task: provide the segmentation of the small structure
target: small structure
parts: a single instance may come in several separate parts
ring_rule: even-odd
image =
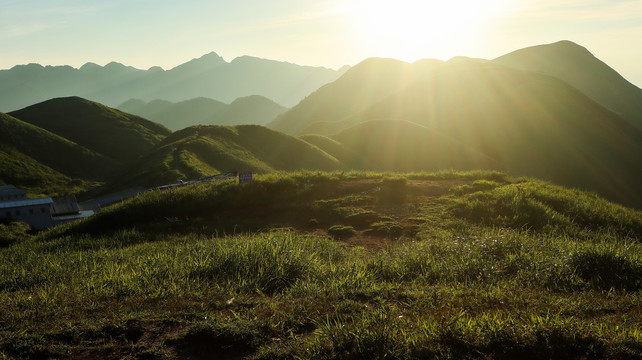
[[[81,219],[95,214],[93,210],[81,210],[74,195],[63,195],[65,196],[52,197],[51,214],[52,220],[55,225]]]
[[[33,230],[43,230],[53,226],[50,210],[50,206],[54,201],[48,197],[47,198],[27,199],[22,199],[14,201],[4,201],[0,202],[0,217],[17,221],[25,222],[30,225]]]
[[[252,172],[241,172],[243,173],[238,173],[237,178],[238,178],[238,182],[239,184],[252,182]]]
[[[28,223],[33,230],[44,230],[52,227],[58,224],[86,217],[94,214],[94,211],[82,211],[79,207],[74,195],[54,197],[50,197],[30,199],[26,198],[26,190],[16,188],[12,185],[4,185],[0,187],[0,218]]]

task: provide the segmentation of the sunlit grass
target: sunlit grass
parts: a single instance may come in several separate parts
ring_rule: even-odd
[[[105,211],[101,216],[33,237],[20,237],[0,250],[0,357],[64,357],[85,352],[98,357],[110,352],[125,357],[163,358],[171,354],[222,354],[261,359],[320,358],[462,359],[562,358],[635,359],[642,353],[642,245],[636,235],[640,213],[604,201],[592,195],[527,180],[516,180],[497,173],[386,174],[310,172],[261,176],[254,183],[240,186],[232,182],[148,194]],[[246,209],[256,206],[268,206],[269,212],[312,211],[315,227],[324,226],[338,238],[377,233],[392,240],[374,251],[319,235],[304,234],[310,220],[307,213],[300,228],[224,235],[202,219],[207,232],[190,221],[168,233],[157,218],[219,216],[230,209]],[[415,181],[425,181],[432,187],[447,181],[451,188],[423,194]],[[407,216],[387,219],[382,209],[396,209],[392,215],[412,210]],[[530,208],[525,198],[544,210],[519,213]],[[384,195],[386,189],[404,193],[403,197]],[[475,205],[483,197],[489,206]],[[227,222],[241,219],[230,215]]]

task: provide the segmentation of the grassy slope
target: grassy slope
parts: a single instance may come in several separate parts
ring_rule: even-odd
[[[499,160],[513,173],[547,179],[558,183],[592,189],[619,201],[637,205],[642,204],[642,196],[638,185],[642,170],[638,165],[642,150],[642,133],[624,120],[558,79],[538,74],[513,70],[492,65],[465,61],[450,64],[427,82],[417,84],[377,104],[361,116],[362,121],[376,117],[403,119],[425,125]]]
[[[390,120],[381,120],[361,123],[331,137],[354,153],[359,154],[350,165],[356,169],[370,169],[378,171],[436,171],[440,169],[455,169],[459,170],[472,169],[501,169],[501,163],[474,149],[468,145],[442,135],[432,129],[410,122]]]
[[[64,227],[0,250],[4,260],[0,265],[0,354],[12,357],[196,358],[214,353],[221,356],[262,359],[325,358],[543,359],[547,358],[636,359],[642,351],[642,316],[639,305],[642,300],[642,213],[607,202],[593,195],[527,179],[511,179],[500,173],[446,173],[431,174],[304,173],[261,176],[255,182],[241,186],[228,182],[148,194],[109,209],[81,223]],[[270,232],[270,228],[292,226],[297,232]],[[330,241],[324,234],[329,233],[341,241]],[[245,236],[261,228],[264,232]]]
[[[296,138],[264,127],[253,125],[246,125],[233,127],[213,126],[194,126],[176,132],[165,139],[150,153],[133,165],[113,186],[118,187],[133,185],[151,186],[166,184],[181,179],[194,179],[223,172],[238,171],[252,171],[258,173],[264,173],[282,170],[289,171],[304,169],[334,170],[342,168],[342,164],[336,159],[314,146]]]
[[[437,133],[463,144],[499,161],[502,167],[514,174],[538,177],[562,184],[590,189],[617,201],[636,206],[642,205],[642,195],[637,182],[642,174],[638,159],[642,156],[642,133],[621,117],[592,100],[561,80],[535,72],[517,70],[486,61],[458,58],[442,64],[409,64],[373,59],[376,68],[367,62],[355,66],[336,82],[327,85],[273,122],[270,126],[295,133],[314,132],[321,134],[339,133],[361,123],[375,119],[386,119],[410,121],[430,128],[424,143],[431,143],[430,134]],[[373,149],[390,146],[385,124],[379,131],[382,135],[381,139],[368,144],[367,131],[351,131],[355,138],[352,142],[361,143]],[[403,152],[404,141],[398,141],[400,148],[389,147],[388,153]],[[368,83],[360,74],[369,74],[372,83]],[[381,77],[371,76],[374,70],[379,70]]]
[[[315,134],[307,134],[299,137],[300,139],[321,149],[338,160],[343,164],[349,168],[355,168],[355,165],[360,163],[362,164],[366,161],[361,155],[353,151],[336,140],[326,136]]]
[[[4,150],[16,155],[12,161],[24,161],[32,165],[25,164],[25,167],[33,168],[36,172],[35,167],[41,168],[48,167],[66,176],[84,179],[104,181],[114,174],[122,165],[115,161],[48,131],[4,114],[0,113],[0,143],[12,150]],[[27,156],[43,165],[35,166],[31,160],[26,160]],[[37,178],[41,175],[34,174],[27,176]],[[43,173],[42,177],[52,175]],[[18,152],[25,155],[21,157]],[[41,181],[47,182],[46,178]]]
[[[82,192],[97,184],[89,181],[78,179],[72,179],[49,167],[42,164],[14,148],[0,145],[0,180],[6,184],[12,184],[19,187],[27,189],[30,195],[45,194],[48,196],[59,194],[65,194]]]
[[[122,162],[131,162],[150,149],[171,132],[161,125],[152,122],[78,97],[68,97],[49,100],[11,113],[11,115],[24,121],[48,130],[96,152]]]

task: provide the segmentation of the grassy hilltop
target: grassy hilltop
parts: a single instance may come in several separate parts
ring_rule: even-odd
[[[129,163],[134,159],[153,148],[158,142],[171,133],[168,129],[161,125],[134,115],[128,114],[88,100],[77,97],[66,97],[53,99],[10,113],[11,116],[49,131],[122,163]]]
[[[0,356],[22,358],[123,358],[142,359],[219,357],[261,359],[319,358],[327,359],[637,359],[642,353],[642,244],[642,213],[605,201],[596,195],[526,178],[512,179],[501,172],[468,172],[410,173],[304,172],[258,176],[253,183],[239,185],[232,181],[149,193],[113,207],[92,218],[29,238],[13,237],[0,252]]]

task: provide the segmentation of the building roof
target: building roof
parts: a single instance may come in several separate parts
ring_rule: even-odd
[[[84,211],[80,211],[79,213],[60,216],[52,216],[52,220],[59,222],[73,221],[74,220],[80,219],[94,215],[94,211],[92,210],[86,210]]]
[[[11,201],[11,197],[15,200],[22,199],[26,198],[26,194],[27,194],[26,190],[22,189],[8,189],[4,190],[0,190],[0,201],[4,202],[7,201]]]
[[[14,208],[21,207],[31,206],[44,205],[48,205],[53,203],[53,200],[48,197],[46,198],[26,199],[15,201],[4,202],[0,202],[0,209]]]
[[[52,198],[53,203],[52,206],[52,216],[60,215],[73,214],[78,214],[80,211],[76,199],[74,195],[65,195]]]

